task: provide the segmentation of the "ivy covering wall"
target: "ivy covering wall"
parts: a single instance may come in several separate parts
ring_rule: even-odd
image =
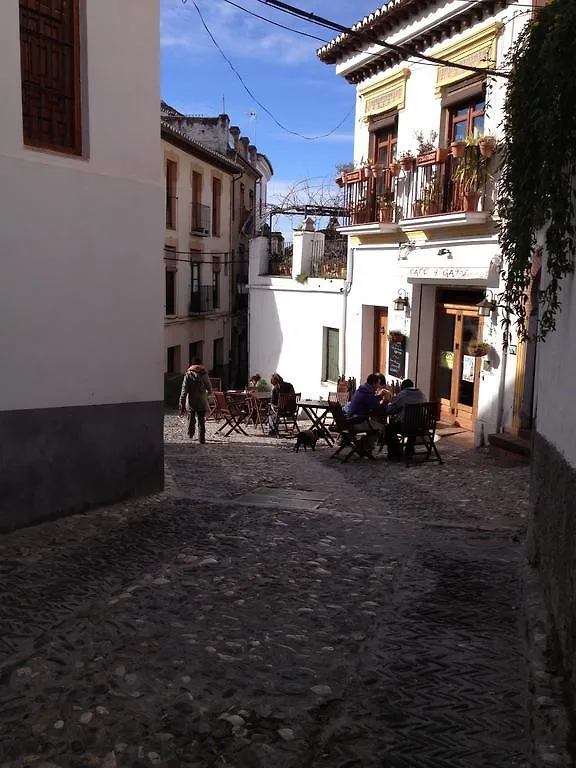
[[[501,243],[503,252],[505,284],[503,303],[519,320],[520,332],[526,333],[526,290],[530,284],[532,255],[536,247],[538,235],[543,233],[546,257],[542,285],[539,291],[539,338],[544,339],[555,327],[557,315],[561,308],[562,279],[574,270],[575,247],[576,139],[576,0],[553,0],[540,10],[519,39],[511,60],[512,70],[506,101],[503,129],[503,166],[499,197],[499,212],[502,219]]]

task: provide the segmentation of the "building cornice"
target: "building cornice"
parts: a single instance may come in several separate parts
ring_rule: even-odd
[[[352,27],[354,35],[347,33],[341,35],[316,52],[318,56],[326,64],[336,64],[376,44],[375,36],[382,40],[389,39],[428,8],[437,5],[437,0],[391,0],[388,4]],[[461,6],[461,10],[450,17],[416,34],[403,44],[418,52],[423,52],[452,38],[456,35],[493,16],[500,10],[513,3],[513,0],[484,0]],[[379,55],[371,55],[368,60],[362,60],[344,74],[345,79],[352,84],[358,84],[379,73],[405,62],[407,56],[397,51],[385,50]]]
[[[222,155],[206,147],[200,143],[190,138],[164,121],[161,121],[161,138],[189,154],[196,157],[225,172],[233,175],[243,171],[238,165]]]

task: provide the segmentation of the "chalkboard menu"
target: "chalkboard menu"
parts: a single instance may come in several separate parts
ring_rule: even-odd
[[[388,374],[392,377],[402,379],[405,377],[406,350],[404,341],[390,341],[388,349]]]

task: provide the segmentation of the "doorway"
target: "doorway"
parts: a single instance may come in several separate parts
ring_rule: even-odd
[[[374,307],[374,344],[373,367],[374,372],[386,373],[387,367],[388,338],[388,309],[384,307]]]
[[[471,354],[471,346],[482,337],[482,318],[479,317],[475,306],[437,304],[436,324],[435,391],[440,404],[440,420],[445,423],[470,430],[474,429],[477,410],[481,365],[482,359]]]

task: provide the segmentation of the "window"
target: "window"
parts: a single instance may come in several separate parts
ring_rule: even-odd
[[[23,136],[25,145],[76,155],[82,155],[79,0],[20,0],[20,34]]]
[[[176,272],[173,268],[167,267],[166,270],[166,294],[165,315],[176,315]]]
[[[213,309],[219,309],[220,289],[220,273],[221,269],[220,262],[220,258],[217,256],[213,256],[212,275],[212,287]]]
[[[167,348],[167,354],[166,373],[180,373],[180,346],[173,346]]]
[[[189,365],[194,364],[194,360],[202,360],[203,345],[203,341],[198,341],[194,342],[189,342]]]
[[[176,229],[176,205],[177,199],[176,195],[177,175],[177,162],[168,159],[166,162],[166,229]]]
[[[324,332],[323,367],[322,380],[336,382],[339,376],[339,329],[325,327]]]
[[[479,95],[463,103],[457,104],[450,108],[449,119],[449,139],[448,143],[455,141],[465,141],[468,136],[478,136],[483,134],[484,130],[485,102],[483,97]]]
[[[213,178],[212,193],[212,236],[220,236],[221,216],[221,180],[217,178]]]
[[[218,338],[213,340],[213,369],[221,368],[224,364],[224,338]]]

